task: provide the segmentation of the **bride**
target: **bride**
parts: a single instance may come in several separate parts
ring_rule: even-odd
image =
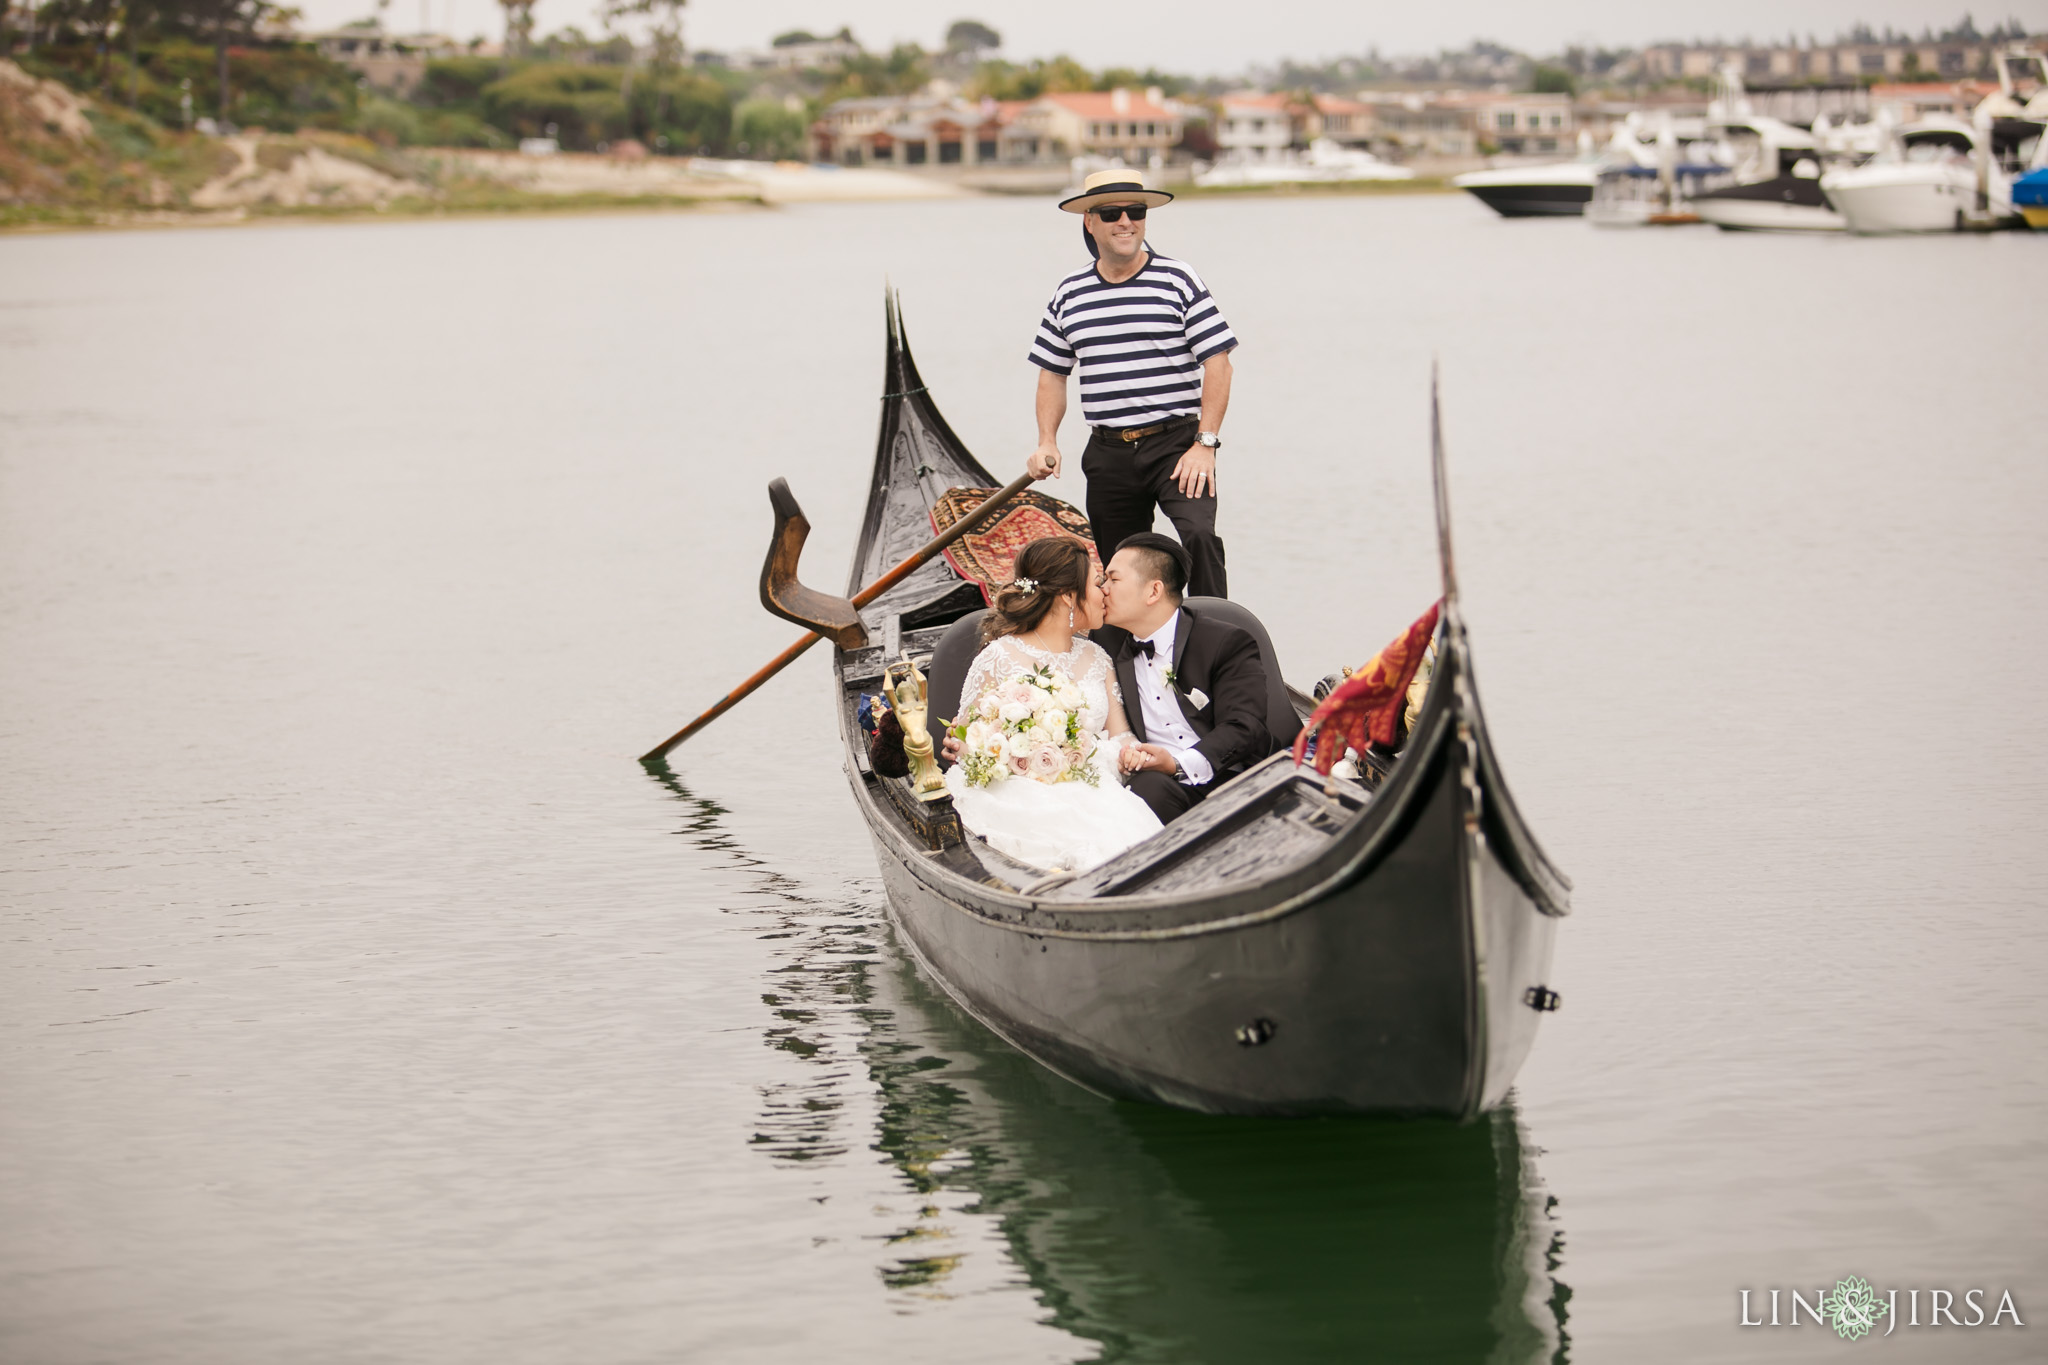
[[[1095,780],[1066,780],[1050,784],[1022,776],[980,787],[969,784],[965,764],[955,762],[945,777],[963,824],[1002,853],[1036,867],[1074,871],[1090,869],[1160,830],[1162,824],[1145,802],[1123,785],[1118,754],[1133,738],[1109,654],[1079,633],[1102,625],[1105,600],[1086,547],[1077,540],[1061,537],[1033,541],[1018,554],[1011,583],[997,590],[982,629],[983,647],[969,668],[956,717],[970,718],[986,690],[1041,667],[1079,691],[1080,743]],[[948,757],[956,755],[956,743],[948,741]]]

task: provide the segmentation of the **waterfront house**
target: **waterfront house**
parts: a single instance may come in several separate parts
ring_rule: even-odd
[[[904,168],[963,165],[1040,165],[1061,163],[1078,154],[1119,158],[1132,165],[1164,158],[1180,141],[1190,114],[1186,108],[1162,99],[1157,90],[1060,93],[1029,101],[967,101],[935,87],[923,95],[846,99],[831,105],[811,128],[815,157],[847,166],[877,165]]]
[[[1476,113],[1469,104],[1431,92],[1364,92],[1360,98],[1372,106],[1372,151],[1402,159],[1468,159],[1477,155]]]
[[[1472,109],[1475,133],[1482,143],[1491,143],[1502,152],[1512,155],[1552,155],[1571,149],[1576,139],[1577,125],[1571,96],[1562,93],[1486,94],[1465,95],[1460,101]]]
[[[1288,96],[1254,91],[1240,91],[1225,96],[1220,100],[1216,139],[1219,160],[1237,163],[1258,163],[1281,159],[1295,143],[1293,102]]]
[[[1157,157],[1161,162],[1180,141],[1187,119],[1184,109],[1165,100],[1156,86],[1139,93],[1122,87],[1106,92],[1071,92],[1046,94],[1030,104],[1039,116],[1042,140],[1051,144],[1042,160],[1058,160],[1076,154],[1123,159],[1126,164],[1145,165]]]
[[[386,33],[376,20],[363,20],[337,29],[304,33],[299,40],[312,44],[320,55],[354,70],[371,87],[403,97],[409,95],[424,76],[427,61],[458,56],[466,50],[452,36],[430,33],[403,35]]]

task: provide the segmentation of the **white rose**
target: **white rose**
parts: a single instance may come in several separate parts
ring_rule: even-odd
[[[1003,704],[999,711],[999,717],[1005,724],[1015,724],[1028,720],[1032,713],[1032,709],[1029,704],[1019,701],[1011,701]]]
[[[1085,700],[1079,688],[1069,681],[1062,680],[1057,695],[1059,701],[1067,710],[1072,711],[1080,709]]]
[[[1068,713],[1056,707],[1043,713],[1038,719],[1038,725],[1057,742],[1063,743],[1066,737],[1068,722]]]
[[[1001,708],[1001,703],[993,691],[983,693],[976,705],[976,711],[985,720],[993,721],[999,719]]]

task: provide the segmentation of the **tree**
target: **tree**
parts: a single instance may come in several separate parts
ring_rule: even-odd
[[[651,20],[651,70],[655,94],[654,127],[663,127],[667,118],[667,103],[672,82],[666,78],[679,67],[684,50],[681,14],[688,0],[607,0],[604,12],[607,26],[626,16],[641,16]]]
[[[1000,49],[1002,42],[1000,34],[988,26],[976,20],[963,19],[955,22],[948,28],[945,41],[948,52],[977,56],[982,52]]]
[[[506,35],[504,43],[504,54],[507,59],[527,55],[534,25],[533,10],[536,0],[498,0],[506,14]]]
[[[1571,95],[1576,94],[1576,80],[1571,70],[1565,67],[1539,63],[1534,67],[1531,90],[1536,93],[1559,93]]]
[[[801,110],[792,110],[782,101],[770,98],[753,98],[740,103],[733,112],[732,135],[735,149],[758,159],[769,160],[803,158],[808,129],[807,121]]]

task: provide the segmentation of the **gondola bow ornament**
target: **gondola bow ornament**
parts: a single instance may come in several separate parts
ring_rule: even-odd
[[[1315,770],[1327,777],[1347,747],[1362,752],[1372,743],[1388,749],[1395,746],[1401,714],[1407,705],[1408,692],[1436,628],[1442,604],[1438,602],[1363,667],[1354,672],[1317,706],[1295,742],[1293,756],[1296,766],[1303,764],[1309,743],[1315,741]]]

